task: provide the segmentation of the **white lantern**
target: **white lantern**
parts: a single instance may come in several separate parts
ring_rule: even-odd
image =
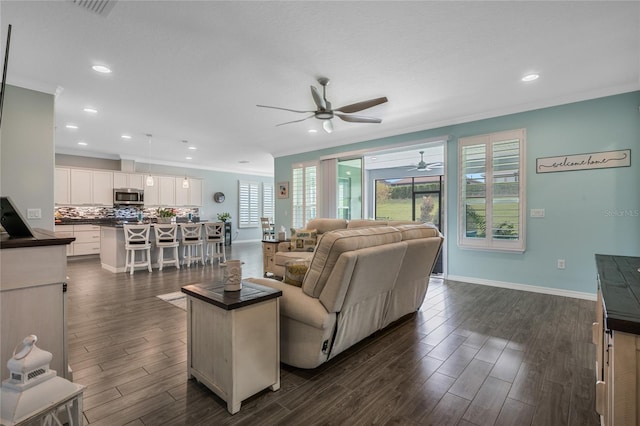
[[[29,335],[15,348],[13,357],[8,361],[7,366],[10,371],[10,378],[3,381],[1,391],[1,421],[3,425],[14,425],[24,422],[39,419],[41,424],[61,424],[68,422],[70,426],[83,424],[82,409],[82,394],[84,386],[73,383],[56,375],[56,371],[48,368],[52,358],[52,354],[37,347],[37,336]]]

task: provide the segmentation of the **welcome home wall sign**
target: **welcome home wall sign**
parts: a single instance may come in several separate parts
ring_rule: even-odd
[[[630,149],[623,150],[570,155],[540,158],[536,159],[536,173],[542,173],[596,169],[622,167],[627,167],[631,165],[631,161],[630,157],[631,151]]]

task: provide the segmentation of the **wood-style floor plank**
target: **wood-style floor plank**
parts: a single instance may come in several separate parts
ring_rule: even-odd
[[[267,389],[243,401],[239,414],[229,415],[225,403],[203,385],[186,377],[186,312],[159,299],[157,295],[179,291],[183,285],[219,280],[223,270],[217,264],[159,271],[114,274],[102,269],[96,257],[69,261],[68,317],[69,359],[75,381],[85,385],[84,422],[90,425],[292,425],[375,424],[398,425],[525,425],[540,424],[596,426],[594,381],[595,349],[590,340],[595,308],[594,302],[485,286],[474,285],[433,278],[421,309],[359,343],[317,369],[307,370],[281,365],[281,389],[275,393]],[[242,243],[227,247],[227,258],[244,260],[243,273],[247,276],[260,276],[262,269],[261,243]]]

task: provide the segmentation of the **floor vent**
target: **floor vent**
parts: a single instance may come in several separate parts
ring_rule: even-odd
[[[106,17],[114,7],[116,0],[71,0],[72,3],[100,16]]]

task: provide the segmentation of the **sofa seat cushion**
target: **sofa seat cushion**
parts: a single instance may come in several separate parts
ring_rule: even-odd
[[[385,226],[381,227],[338,230],[325,233],[319,238],[310,266],[302,286],[303,291],[308,295],[315,298],[319,297],[341,254],[345,252],[402,241],[401,232],[395,228]]]

